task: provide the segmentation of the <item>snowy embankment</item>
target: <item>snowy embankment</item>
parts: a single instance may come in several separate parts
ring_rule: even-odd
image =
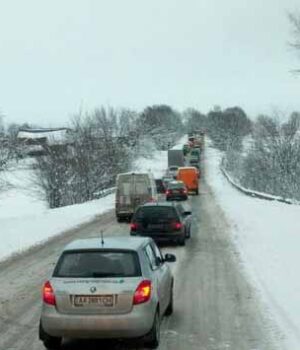
[[[0,193],[0,223],[1,231],[0,261],[8,257],[13,254],[19,253],[34,245],[39,244],[56,235],[87,222],[91,221],[98,215],[114,208],[114,203],[115,195],[111,194],[103,198],[85,203],[54,209],[48,209],[46,203],[39,196],[32,181],[32,171],[25,167],[22,170],[19,166],[18,168],[5,174],[6,179],[4,179],[12,185],[4,192]],[[133,171],[147,171],[151,170],[155,177],[161,177],[166,169],[167,165],[167,151],[158,151],[153,154],[153,158],[140,158],[136,161]]]
[[[222,154],[212,148],[207,147],[205,155],[206,161],[206,179],[214,192],[217,200],[224,211],[232,228],[233,237],[246,271],[261,297],[267,309],[271,318],[275,318],[276,322],[283,332],[287,350],[298,350],[300,346],[300,281],[298,269],[300,265],[300,256],[299,252],[300,242],[300,236],[298,222],[300,215],[300,206],[271,201],[252,198],[241,193],[232,186],[222,174],[219,166]]]

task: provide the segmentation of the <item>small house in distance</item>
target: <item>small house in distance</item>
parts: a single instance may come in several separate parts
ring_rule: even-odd
[[[68,135],[71,131],[71,129],[67,128],[23,128],[19,130],[17,136],[18,141],[23,148],[24,154],[30,156],[35,156],[46,155],[46,148],[63,148],[67,146],[68,142]]]

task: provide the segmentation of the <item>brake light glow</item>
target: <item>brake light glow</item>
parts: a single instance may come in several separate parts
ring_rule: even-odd
[[[167,190],[165,191],[166,195],[172,194],[171,193],[171,191],[169,190]]]
[[[174,229],[176,230],[180,230],[181,229],[183,225],[179,222],[176,222],[174,225]]]
[[[134,292],[133,303],[134,305],[141,304],[147,302],[151,297],[151,288],[152,290],[151,281],[149,280],[142,280],[136,289],[135,294]]]
[[[131,231],[136,231],[138,227],[138,224],[136,223],[131,223],[130,226]]]
[[[51,305],[56,305],[56,301],[54,292],[52,287],[49,281],[46,281],[43,288],[43,300],[46,304]]]

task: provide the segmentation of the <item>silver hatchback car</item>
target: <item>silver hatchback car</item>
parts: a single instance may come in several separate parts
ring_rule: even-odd
[[[116,237],[100,239],[94,238],[74,241],[65,247],[55,267],[51,278],[43,286],[43,303],[40,322],[39,335],[46,348],[53,349],[60,348],[63,337],[74,338],[98,338],[103,339],[142,338],[146,346],[154,349],[159,345],[160,333],[160,321],[164,315],[171,315],[173,311],[173,291],[174,279],[167,263],[176,261],[176,257],[172,254],[167,254],[163,256],[154,241],[147,237]]]

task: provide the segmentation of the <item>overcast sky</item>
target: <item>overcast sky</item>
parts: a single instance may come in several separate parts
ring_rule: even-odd
[[[300,76],[296,77],[289,71],[300,66],[300,60],[287,44],[292,39],[291,27],[287,18],[287,11],[300,10],[300,2],[295,0],[92,0],[0,0],[0,111],[5,117],[5,122],[28,122],[48,126],[62,125],[68,121],[70,116],[81,109],[90,110],[100,105],[140,109],[151,104],[166,103],[179,110],[189,107],[194,107],[205,113],[216,104],[223,108],[239,105],[252,117],[278,109],[285,113],[300,109]]]

